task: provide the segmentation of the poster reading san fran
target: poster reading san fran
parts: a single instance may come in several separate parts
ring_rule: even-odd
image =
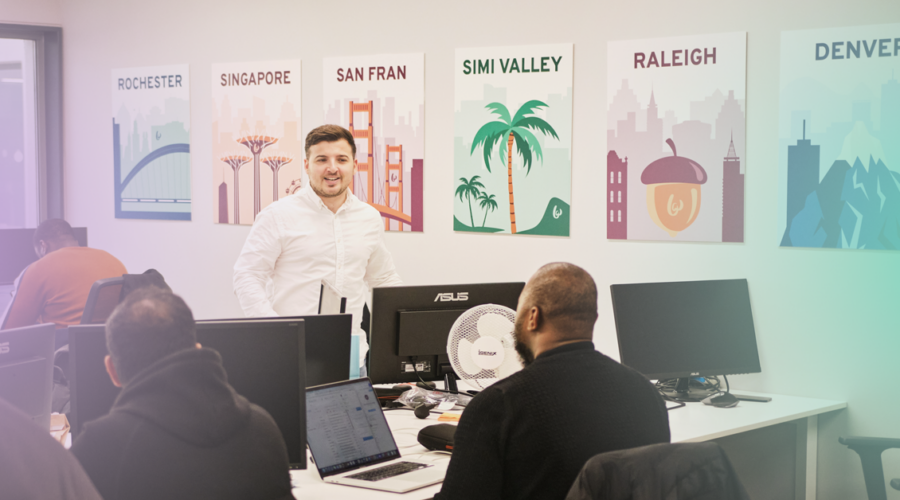
[[[422,232],[423,228],[424,111],[424,53],[411,54],[393,54],[326,58],[323,62],[323,98],[325,123],[341,125],[351,131],[356,143],[358,168],[352,179],[352,191],[361,200],[368,203],[382,214],[385,230]]]
[[[782,32],[781,39],[780,103],[779,110],[779,194],[778,235],[781,246],[859,249],[900,249],[900,81],[900,24]]]
[[[568,236],[570,216],[573,44],[456,49],[455,57],[454,160],[454,231]]]
[[[301,95],[301,60],[212,64],[212,146],[214,223],[251,225],[260,211],[271,203],[291,194],[301,187],[303,170],[303,139],[300,135]]]
[[[605,186],[607,239],[629,240],[743,242],[744,232],[746,33],[732,33],[609,42],[608,46],[607,151]]]
[[[189,65],[174,65],[139,68],[117,69],[112,71],[112,93],[115,218],[131,219],[191,220],[190,112]]]

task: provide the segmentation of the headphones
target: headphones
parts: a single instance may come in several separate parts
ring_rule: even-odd
[[[426,419],[430,414],[431,409],[435,408],[435,404],[422,403],[416,406],[414,410],[415,416],[420,419]]]

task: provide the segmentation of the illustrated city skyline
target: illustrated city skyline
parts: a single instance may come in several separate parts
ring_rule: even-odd
[[[849,110],[849,120],[829,123],[817,133],[812,132],[813,113],[808,110],[791,111],[791,132],[795,143],[787,145],[787,191],[784,217],[785,229],[781,237],[781,246],[900,250],[900,83],[892,76],[881,86],[878,127],[872,119],[872,100],[854,100]]]
[[[700,213],[693,224],[678,235],[678,240],[743,242],[744,208],[744,169],[740,159],[744,155],[745,119],[742,100],[735,99],[733,89],[724,94],[718,89],[701,101],[690,101],[690,120],[679,120],[673,111],[659,108],[653,90],[646,98],[647,106],[642,106],[637,96],[629,86],[627,79],[623,79],[609,106],[607,138],[608,147],[606,184],[607,210],[605,214],[608,239],[638,239],[667,240],[672,238],[654,224],[646,208],[646,187],[640,182],[641,172],[653,161],[673,154],[665,141],[670,138],[674,141],[679,156],[692,159],[705,169],[709,180],[702,186]],[[635,201],[629,211],[629,200]]]
[[[411,110],[406,113],[397,113],[397,98],[393,96],[380,96],[377,90],[368,90],[365,99],[344,97],[325,104],[325,123],[339,123],[349,128],[349,107],[351,102],[357,105],[364,105],[372,101],[373,139],[373,194],[368,193],[368,173],[360,172],[354,177],[353,190],[358,199],[377,206],[385,206],[398,210],[410,218],[410,224],[385,218],[388,230],[422,230],[424,133],[424,104],[419,104],[416,111]],[[402,146],[402,173],[394,172],[389,179],[389,185],[395,187],[402,185],[402,196],[385,192],[387,146]],[[368,161],[368,140],[358,138],[356,142],[357,148],[357,159],[361,164]],[[359,130],[368,128],[368,113],[357,111],[354,115],[354,129]],[[391,152],[390,164],[397,164],[397,153]]]

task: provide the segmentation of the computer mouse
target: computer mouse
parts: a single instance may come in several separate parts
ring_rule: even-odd
[[[735,396],[729,393],[719,393],[701,400],[704,404],[713,406],[719,408],[726,408],[735,407],[739,401]]]

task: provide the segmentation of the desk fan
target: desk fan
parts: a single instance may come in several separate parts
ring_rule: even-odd
[[[507,307],[493,304],[487,304],[474,307],[462,313],[452,326],[448,336],[447,351],[452,368],[461,380],[465,380],[472,385],[483,389],[492,384],[495,380],[505,378],[521,369],[521,362],[515,350],[514,328],[515,311]]]

